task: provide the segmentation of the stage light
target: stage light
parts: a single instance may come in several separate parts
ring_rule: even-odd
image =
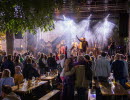
[[[105,18],[106,22],[107,21],[110,15],[109,13]]]

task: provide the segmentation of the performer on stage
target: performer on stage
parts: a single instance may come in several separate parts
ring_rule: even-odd
[[[59,53],[61,54],[65,54],[66,50],[65,41],[63,39],[60,44]]]
[[[76,36],[79,41],[80,41],[80,45],[79,48],[81,53],[86,53],[87,47],[88,47],[88,43],[85,38],[81,39],[80,39]]]
[[[78,54],[78,44],[75,39],[74,42],[72,42],[71,54],[74,56],[77,56]]]

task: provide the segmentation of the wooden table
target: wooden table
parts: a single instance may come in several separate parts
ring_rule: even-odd
[[[116,82],[117,83],[113,83],[115,87],[112,88],[110,84],[106,82],[98,82],[99,89],[98,87],[97,91],[96,95],[97,93],[97,99],[95,100],[128,100],[128,93],[120,84]]]
[[[44,76],[41,76],[41,80],[44,81],[48,81],[56,79],[57,75],[52,75],[54,76],[46,76],[48,77]]]
[[[12,88],[13,92],[14,92],[19,95],[20,95],[21,99],[24,100],[30,99],[31,100],[35,100],[40,98],[47,93],[48,85],[48,81],[42,81],[38,82],[38,84],[34,84],[29,87],[27,85],[25,86],[22,84],[21,83],[18,90],[18,86],[13,86]]]
[[[13,92],[19,92],[26,93],[40,86],[48,83],[47,81],[41,81],[36,84],[29,87],[27,85],[25,86],[22,84],[21,83],[18,90],[18,86],[13,86],[12,88]]]
[[[111,88],[111,85],[108,83],[103,82],[99,82],[99,85],[102,95],[109,95],[107,96],[111,95],[115,95],[113,96],[118,95],[116,96],[121,95],[119,96],[124,95],[128,95],[128,93],[120,84],[116,82],[115,84],[114,82],[115,88]]]

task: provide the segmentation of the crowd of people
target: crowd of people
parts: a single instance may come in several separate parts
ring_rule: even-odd
[[[125,83],[129,80],[128,63],[128,59],[125,55],[117,53],[117,54],[110,56],[105,52],[103,52],[97,57],[94,56],[92,52],[89,54],[85,54],[84,56],[84,53],[77,56],[75,56],[71,55],[71,56],[67,58],[63,55],[58,56],[57,54],[55,55],[51,53],[47,55],[43,53],[38,53],[35,57],[31,54],[30,53],[20,54],[15,53],[13,56],[4,54],[0,56],[0,66],[1,64],[0,71],[0,94],[3,99],[4,100],[14,100],[16,99],[9,99],[12,98],[17,98],[16,100],[20,100],[20,97],[13,93],[10,87],[22,83],[24,79],[29,80],[30,80],[34,77],[39,78],[47,72],[58,70],[59,75],[58,77],[63,87],[62,89],[61,100],[74,100],[75,94],[77,94],[77,99],[80,100],[86,100],[86,94],[87,90],[93,88],[93,80],[104,81],[102,82],[107,82],[111,72],[113,74],[115,81],[117,81],[126,89]],[[77,91],[77,93],[74,92]]]

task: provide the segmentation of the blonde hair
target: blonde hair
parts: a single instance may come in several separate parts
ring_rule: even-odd
[[[22,71],[20,66],[16,66],[15,69],[16,71],[16,68],[19,72],[23,72]]]
[[[10,77],[11,75],[11,73],[9,69],[4,69],[2,73],[2,78]]]
[[[121,58],[121,56],[118,52],[115,56],[115,60],[120,60]]]

